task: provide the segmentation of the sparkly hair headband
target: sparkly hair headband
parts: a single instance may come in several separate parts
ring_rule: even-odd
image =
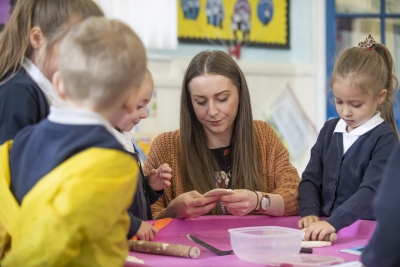
[[[366,38],[364,42],[360,42],[358,45],[358,47],[364,48],[369,50],[373,50],[373,47],[372,47],[375,43],[375,41],[373,37],[372,37],[370,33],[367,38]]]

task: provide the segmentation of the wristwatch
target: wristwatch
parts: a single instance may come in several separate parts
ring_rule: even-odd
[[[257,211],[262,213],[267,211],[271,204],[271,202],[270,198],[268,194],[264,194],[263,197],[260,202],[260,209],[261,210]]]

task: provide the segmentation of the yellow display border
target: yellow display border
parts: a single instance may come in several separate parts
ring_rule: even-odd
[[[200,10],[196,19],[185,19],[181,4],[181,0],[178,0],[178,41],[184,43],[196,43],[219,44],[225,45],[240,42],[243,46],[260,47],[281,48],[290,49],[289,40],[289,0],[272,0],[274,9],[274,13],[272,19],[267,25],[263,25],[259,20],[257,16],[257,5],[260,0],[248,0],[251,8],[251,29],[248,40],[243,40],[240,32],[238,32],[239,39],[235,40],[233,32],[231,28],[231,18],[236,0],[222,0],[224,7],[224,18],[222,22],[222,29],[208,24],[206,14],[206,6],[207,0],[200,0]]]

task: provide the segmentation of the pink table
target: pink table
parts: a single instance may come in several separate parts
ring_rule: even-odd
[[[219,256],[211,252],[189,240],[185,235],[190,234],[222,250],[231,250],[229,231],[226,230],[232,228],[258,226],[279,226],[297,228],[298,216],[284,217],[254,216],[203,216],[197,219],[174,219],[170,224],[160,231],[158,235],[153,241],[185,245],[196,246],[201,249],[201,256],[197,259],[190,259],[132,252],[129,254],[139,258],[145,261],[145,266],[172,266],[176,267],[181,266],[189,267],[202,266],[262,266],[260,265],[243,261],[236,257],[234,253],[224,256]],[[337,256],[343,258],[346,262],[351,261],[359,260],[358,256],[340,252],[337,250],[358,246],[365,245],[373,231],[376,223],[373,221],[363,221],[361,220],[348,227],[341,230],[338,234],[338,240],[331,247],[319,248],[314,248],[314,254]],[[130,263],[126,263],[125,267],[132,266],[139,266]]]

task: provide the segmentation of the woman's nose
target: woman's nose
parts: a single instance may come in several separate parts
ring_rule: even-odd
[[[210,102],[209,107],[208,113],[210,116],[214,116],[218,114],[219,111],[218,110],[217,106],[214,104],[216,103]]]

